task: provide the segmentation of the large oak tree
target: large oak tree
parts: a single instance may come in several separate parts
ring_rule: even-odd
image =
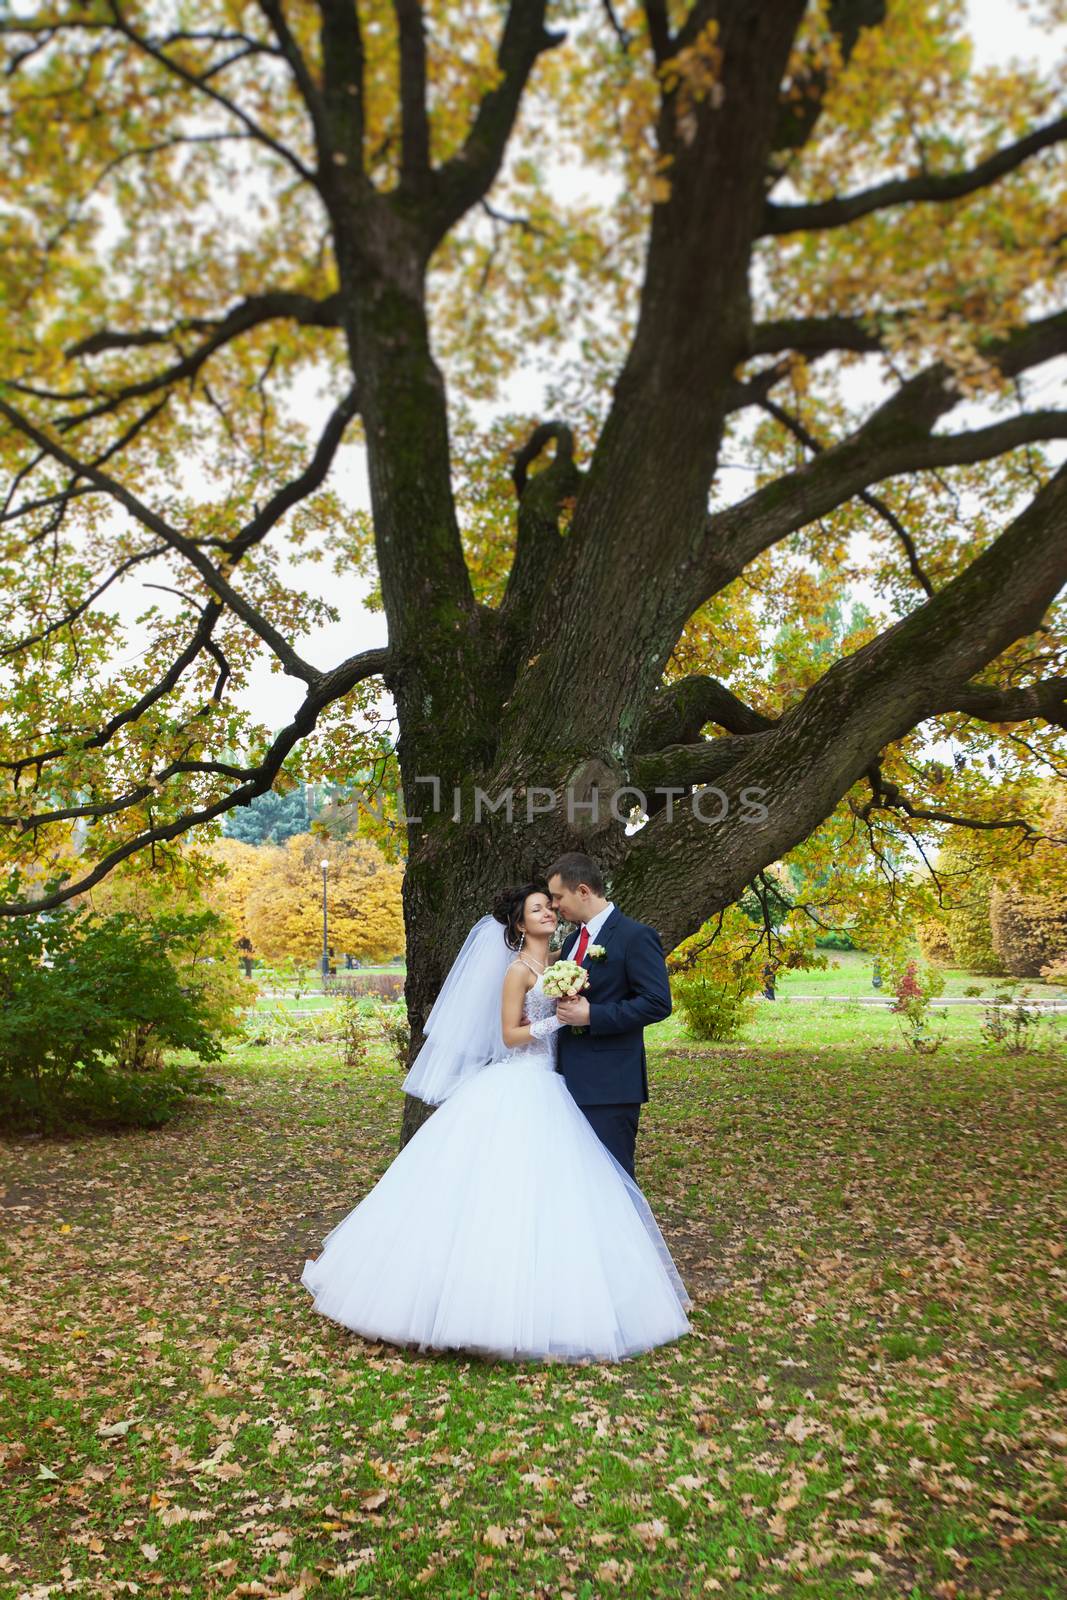
[[[404,897],[414,1038],[466,927],[497,889],[577,844],[599,855],[621,903],[675,946],[836,817],[878,851],[879,818],[1036,835],[1035,823],[967,773],[947,787],[918,761],[924,727],[1052,760],[1067,714],[1060,591],[1067,577],[1067,478],[1043,448],[1067,436],[1067,412],[1046,405],[1039,368],[1067,352],[1067,315],[1054,298],[1064,250],[1064,115],[1040,69],[971,72],[957,7],[906,0],[646,0],[645,4],[483,0],[209,0],[197,6],[65,0],[4,21],[1,362],[3,571],[14,602],[4,625],[3,832],[8,857],[55,881],[4,906],[12,914],[57,904],[132,857],[167,845],[284,779],[310,735],[320,773],[341,778],[379,748],[371,707],[383,683],[393,696],[408,813]],[[305,658],[297,642],[329,608],[286,580],[281,542],[377,576],[389,644],[328,665]],[[175,592],[143,618],[149,646],[119,673],[109,591],[163,560]],[[280,733],[254,728],[234,695],[262,649],[303,689],[300,710]],[[824,618],[854,576],[872,579],[893,610],[835,633]],[[372,514],[345,503],[330,476],[339,449],[364,440]],[[308,370],[325,375],[333,408],[316,439],[285,393]],[[508,383],[537,362],[548,373],[544,414],[520,417]],[[647,825],[623,829],[637,790],[646,798]],[[764,661],[768,616],[790,642]],[[514,809],[474,813],[476,789]],[[191,462],[211,478],[210,493],[182,479]]]

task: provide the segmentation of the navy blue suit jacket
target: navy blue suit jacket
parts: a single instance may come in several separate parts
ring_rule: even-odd
[[[581,994],[590,1001],[590,1022],[586,1032],[574,1034],[568,1025],[559,1030],[557,1067],[577,1104],[644,1103],[649,1099],[643,1027],[671,1015],[672,1001],[662,944],[654,928],[627,917],[616,906],[602,925],[594,943],[604,946],[605,958],[592,961],[587,954],[583,964],[589,973],[589,985]],[[580,929],[565,942],[561,956],[571,957],[580,935]]]

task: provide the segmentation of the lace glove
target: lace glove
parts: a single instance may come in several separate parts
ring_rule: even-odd
[[[543,1041],[566,1025],[553,1014],[549,1016],[529,1024],[532,1037],[539,1041]]]

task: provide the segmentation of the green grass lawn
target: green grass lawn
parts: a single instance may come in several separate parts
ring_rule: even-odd
[[[797,1003],[756,999],[752,1022],[745,1030],[744,1039],[757,1049],[819,1049],[832,1047],[844,1051],[876,1052],[905,1050],[899,1019],[886,1007],[864,1005],[855,1001]],[[935,1001],[932,1007],[931,1030],[944,1036],[944,1045],[928,1060],[941,1064],[983,1057],[989,1052],[981,1033],[985,1012],[983,1005],[940,1008]],[[690,1044],[677,1007],[668,1019],[645,1030],[646,1043],[663,1047]],[[1041,1017],[1034,1026],[1047,1052],[1062,1049],[1067,1042],[1067,1012],[1057,1012]]]
[[[888,990],[884,983],[881,991],[872,988],[873,961],[870,955],[859,951],[826,951],[828,968],[805,971],[782,970],[778,975],[777,988],[780,994],[871,996],[886,995]],[[983,997],[991,998],[996,990],[1013,981],[1019,989],[1029,987],[1031,999],[1067,999],[1067,990],[1063,986],[1047,984],[1042,980],[1011,980],[982,977],[957,969],[944,968],[945,986],[941,998],[964,995],[966,990],[980,987]]]
[[[764,1006],[745,1042],[713,1048],[685,1041],[675,1017],[651,1031],[651,1101],[642,1114],[637,1171],[696,1304],[691,1336],[638,1359],[612,1366],[515,1365],[370,1345],[314,1314],[298,1274],[327,1231],[373,1184],[396,1152],[399,1070],[380,1053],[348,1073],[329,1048],[237,1052],[217,1071],[226,1099],[199,1103],[161,1131],[3,1145],[3,1297],[0,1594],[453,1597],[885,1597],[932,1600],[1061,1598],[1065,1560],[1064,1151],[1067,1069],[1061,1049],[1016,1059],[980,1052],[973,1032],[926,1059],[900,1049],[891,1017],[858,1007]]]

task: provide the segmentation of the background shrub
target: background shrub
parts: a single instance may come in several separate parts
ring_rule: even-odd
[[[671,984],[675,1002],[682,1014],[687,1031],[698,1040],[723,1041],[736,1037],[755,1014],[755,1005],[749,992],[735,981],[723,981],[697,976],[675,977]]]
[[[159,1051],[166,1048],[191,1052],[201,1062],[220,1057],[219,1027],[208,982],[182,981],[169,953],[206,932],[200,920],[218,921],[209,911],[191,919],[181,915],[144,926],[127,913],[107,916],[67,906],[35,916],[4,919],[0,927],[0,1118],[8,1127],[50,1130],[84,1120],[109,1125],[159,1125],[191,1092],[210,1092],[211,1086],[196,1069],[164,1069]]]

